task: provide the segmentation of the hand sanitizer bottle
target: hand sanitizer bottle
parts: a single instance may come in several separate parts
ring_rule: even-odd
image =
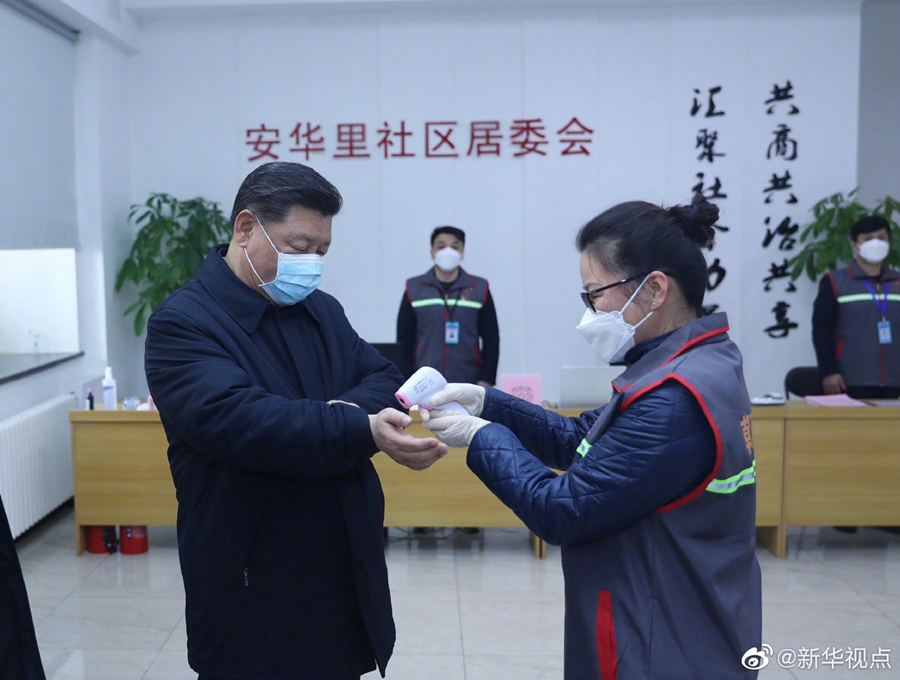
[[[102,381],[104,409],[107,410],[117,410],[117,394],[116,381],[113,377],[111,367],[106,367],[104,377]]]

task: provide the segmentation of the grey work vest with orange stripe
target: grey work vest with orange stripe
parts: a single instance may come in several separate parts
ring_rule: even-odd
[[[835,337],[836,357],[841,375],[848,386],[900,386],[900,272],[883,267],[880,278],[868,278],[856,261],[847,267],[827,274],[839,306]],[[878,302],[885,305],[885,318],[890,324],[893,338],[891,344],[880,344],[878,336],[878,323],[882,320]],[[866,284],[866,280],[875,292],[878,304]],[[885,303],[885,291],[887,286],[887,298]]]
[[[592,456],[592,447],[632,402],[669,379],[684,385],[698,402],[714,433],[717,450],[715,467],[702,485],[627,529],[586,545],[562,547],[562,560],[566,583],[566,665],[579,669],[598,669],[597,674],[579,676],[578,680],[695,680],[700,677],[721,680],[755,678],[757,673],[742,666],[742,657],[751,647],[761,648],[761,578],[755,551],[755,463],[751,427],[751,409],[744,381],[740,351],[727,337],[727,318],[721,313],[699,319],[678,330],[624,372],[613,384],[616,393],[577,450],[581,455]]]
[[[423,275],[409,279],[406,285],[407,295],[416,315],[416,345],[413,360],[415,369],[430,366],[440,371],[449,382],[476,383],[481,365],[478,326],[478,316],[488,295],[488,281],[472,275],[460,268],[459,276],[446,293],[432,270]],[[459,322],[459,343],[445,343],[445,328],[448,321]]]

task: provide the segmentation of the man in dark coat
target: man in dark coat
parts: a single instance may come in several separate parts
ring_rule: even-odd
[[[331,221],[343,202],[337,189],[312,169],[295,163],[270,163],[251,171],[240,188],[232,211],[233,235],[230,244],[214,247],[195,278],[164,301],[148,321],[145,361],[147,380],[168,438],[170,464],[177,493],[179,554],[185,589],[189,663],[202,680],[346,680],[379,667],[383,675],[395,639],[383,545],[384,498],[370,457],[380,450],[412,469],[424,469],[446,453],[445,445],[403,434],[410,416],[390,408],[403,378],[396,368],[354,332],[337,300],[316,289],[331,240]]]
[[[46,680],[39,652],[24,580],[12,535],[3,504],[0,497],[0,570],[2,577],[0,584],[0,680]]]

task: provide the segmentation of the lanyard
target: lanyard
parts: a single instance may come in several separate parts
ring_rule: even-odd
[[[449,307],[448,314],[448,320],[452,323],[457,307],[459,306],[459,302],[460,298],[463,288],[459,288],[457,291],[456,301],[454,305],[447,305],[449,291],[444,294],[445,303],[445,307]]]
[[[885,283],[885,290],[883,298],[880,303],[875,292],[872,288],[868,280],[869,279],[863,279],[864,283],[871,295],[879,311],[882,322],[886,319],[886,314],[888,301],[889,281]]]

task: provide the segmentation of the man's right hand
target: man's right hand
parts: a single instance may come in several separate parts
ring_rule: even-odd
[[[839,394],[845,392],[846,387],[842,374],[836,373],[831,375],[824,377],[822,381],[825,394],[829,395],[834,394]]]
[[[416,438],[402,431],[413,421],[411,417],[393,408],[386,408],[377,414],[369,416],[370,427],[376,445],[396,462],[414,470],[424,470],[448,453],[448,445],[431,438]]]

